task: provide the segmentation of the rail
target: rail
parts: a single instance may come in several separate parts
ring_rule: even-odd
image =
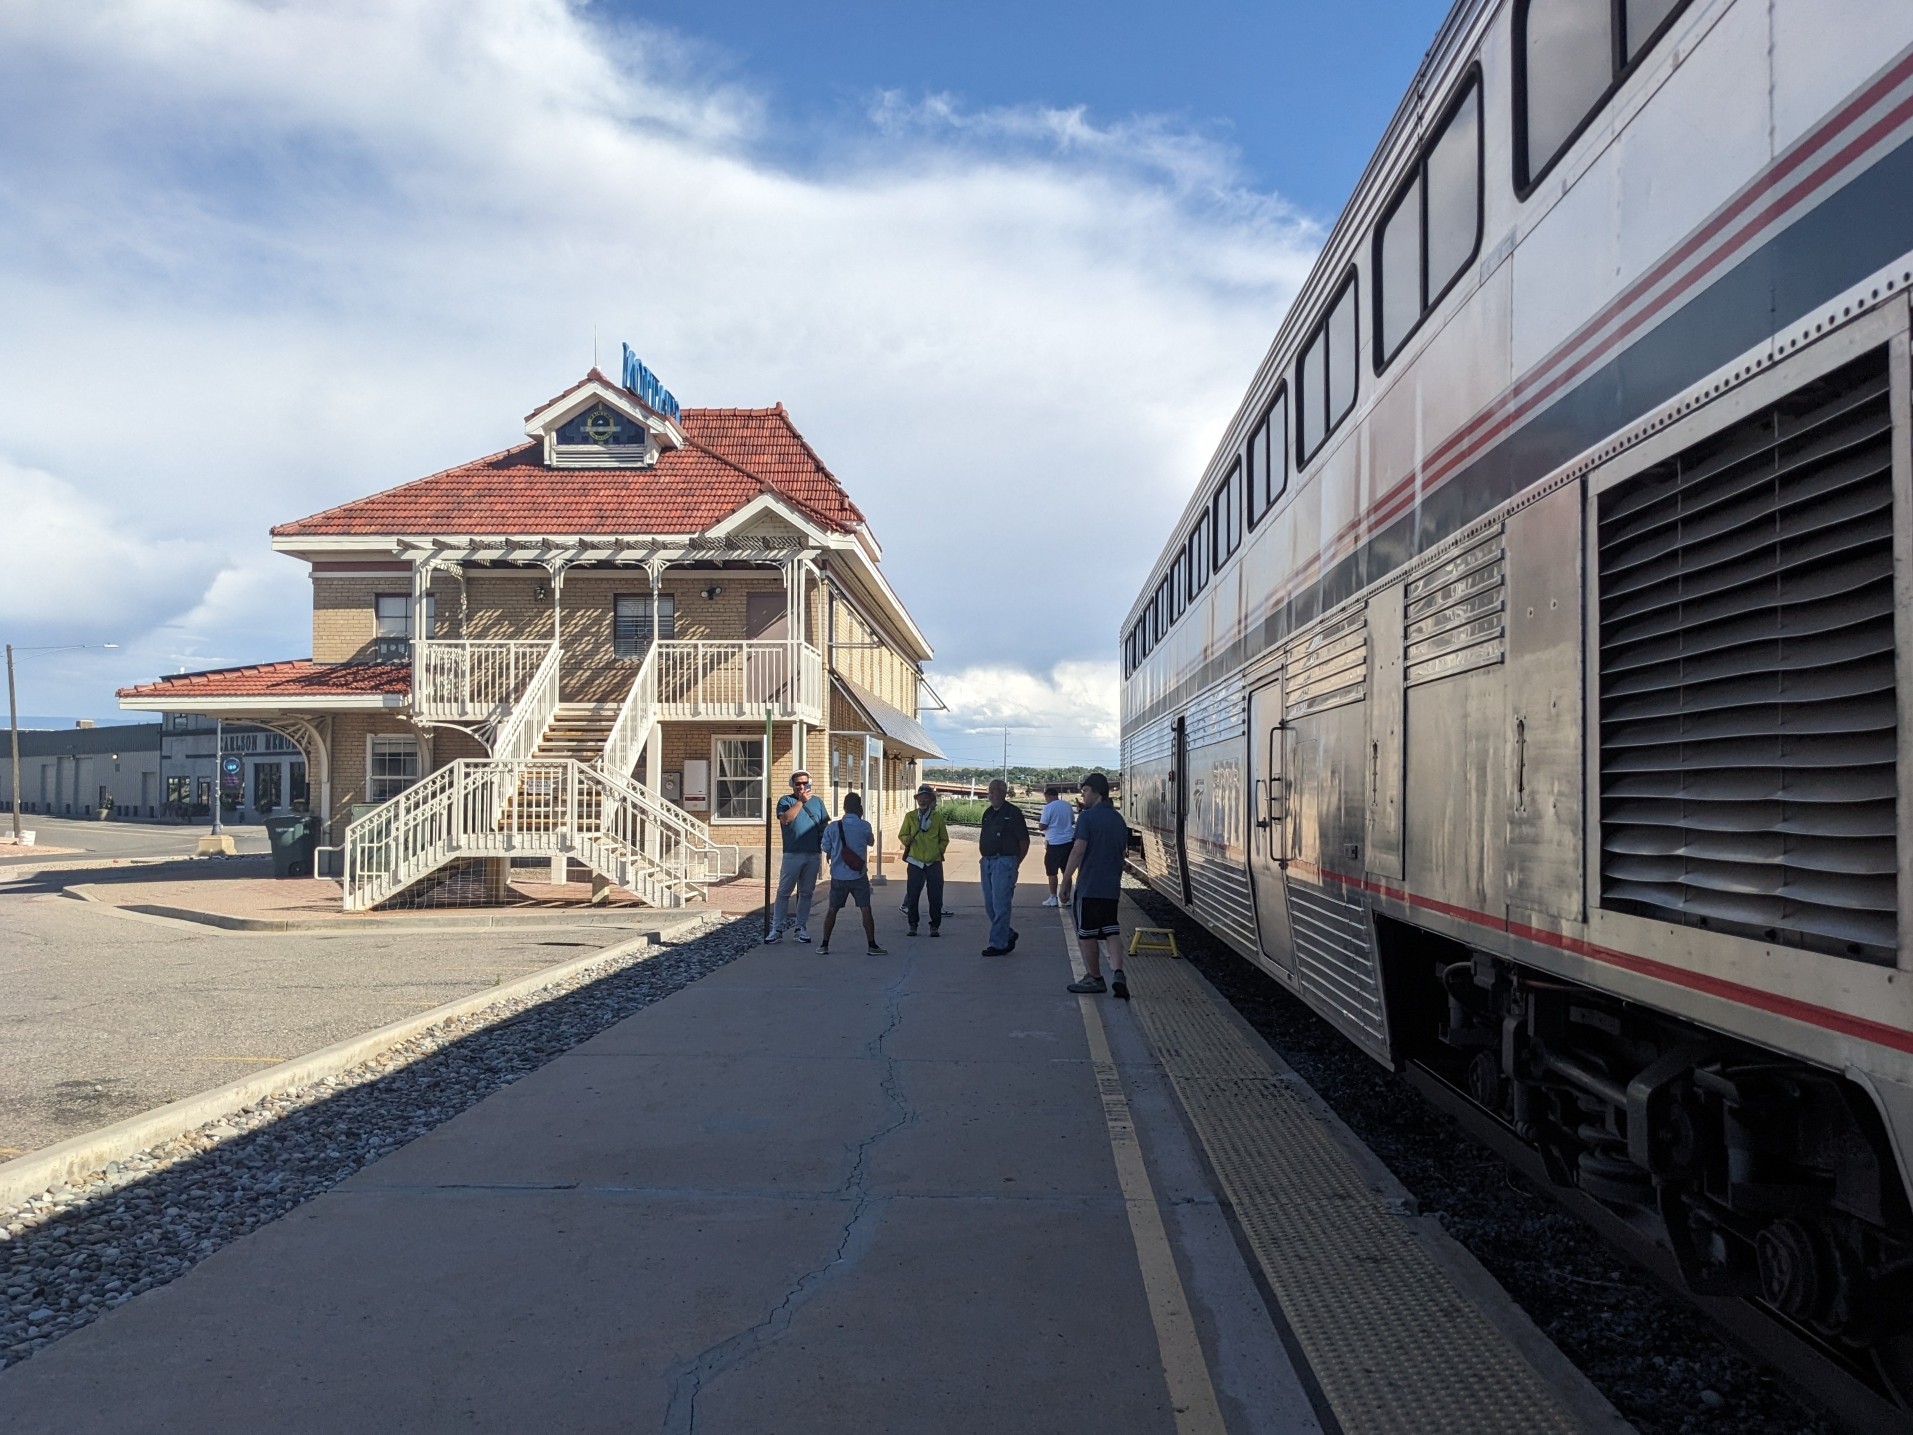
[[[767,705],[776,718],[822,723],[825,704],[823,656],[816,648],[794,641],[722,641],[666,640],[652,645],[657,659],[657,717],[666,720],[762,718]]]
[[[603,753],[597,765],[610,776],[621,781],[629,778],[657,720],[657,651],[654,645],[643,659],[606,741]],[[651,782],[658,782],[657,773],[648,773]]]
[[[423,639],[412,642],[414,713],[424,720],[484,722],[495,721],[512,707],[554,646],[550,640],[504,641]]]
[[[536,749],[557,710],[560,691],[561,650],[556,643],[548,645],[543,658],[499,727],[491,745],[494,760],[513,762],[528,759]]]

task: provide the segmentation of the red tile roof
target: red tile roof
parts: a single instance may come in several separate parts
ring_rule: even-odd
[[[273,536],[476,534],[675,534],[704,532],[764,493],[773,493],[825,527],[845,532],[863,523],[863,515],[798,431],[781,403],[770,409],[684,409],[679,422],[689,441],[682,449],[666,449],[654,467],[642,469],[547,468],[538,440],[273,528]]]
[[[405,664],[323,664],[303,659],[175,675],[117,690],[120,698],[178,697],[184,699],[254,697],[274,699],[312,697],[371,696],[408,693],[412,669]]]

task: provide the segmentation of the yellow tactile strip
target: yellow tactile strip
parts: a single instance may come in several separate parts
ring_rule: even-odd
[[[1287,1323],[1345,1435],[1536,1435],[1582,1429],[1540,1376],[1464,1296],[1369,1185],[1339,1139],[1267,1065],[1185,962],[1150,956],[1127,963],[1134,1011],[1199,1137]]]

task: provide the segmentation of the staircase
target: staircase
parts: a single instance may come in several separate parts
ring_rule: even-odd
[[[581,860],[595,873],[652,905],[675,908],[702,899],[708,883],[736,873],[737,849],[714,845],[703,825],[628,776],[654,725],[655,666],[647,657],[624,704],[557,703],[558,651],[554,647],[526,692],[494,730],[493,758],[455,760],[353,823],[344,836],[345,909],[362,911],[407,900],[408,891],[448,865],[480,858],[565,857]]]

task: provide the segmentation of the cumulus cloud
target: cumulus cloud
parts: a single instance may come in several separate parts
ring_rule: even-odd
[[[1118,743],[1118,667],[1114,661],[1070,660],[1055,664],[1045,673],[1034,673],[1015,665],[977,665],[936,677],[935,686],[948,708],[932,718],[952,762],[991,761],[1007,728],[1012,762],[1047,765],[1113,760]]]
[[[1275,199],[1243,187],[1226,149],[1147,115],[1100,126],[1079,110],[966,110],[957,100],[877,97],[867,123],[794,162],[773,142],[777,118],[683,36],[604,21],[562,0],[292,0],[79,0],[67,6],[0,6],[0,76],[12,103],[0,145],[0,457],[125,558],[97,596],[82,564],[38,562],[34,597],[0,592],[0,622],[29,642],[72,613],[126,614],[145,659],[261,659],[306,653],[309,616],[295,566],[266,552],[268,526],[506,445],[524,412],[583,372],[596,330],[608,357],[628,338],[687,404],[766,404],[781,398],[872,519],[897,586],[952,669],[1042,673],[1114,651],[1116,624],[1311,259],[1317,232]],[[72,711],[104,710],[106,673],[96,672],[69,697]],[[1087,520],[1103,535],[1092,551],[1070,538]]]

